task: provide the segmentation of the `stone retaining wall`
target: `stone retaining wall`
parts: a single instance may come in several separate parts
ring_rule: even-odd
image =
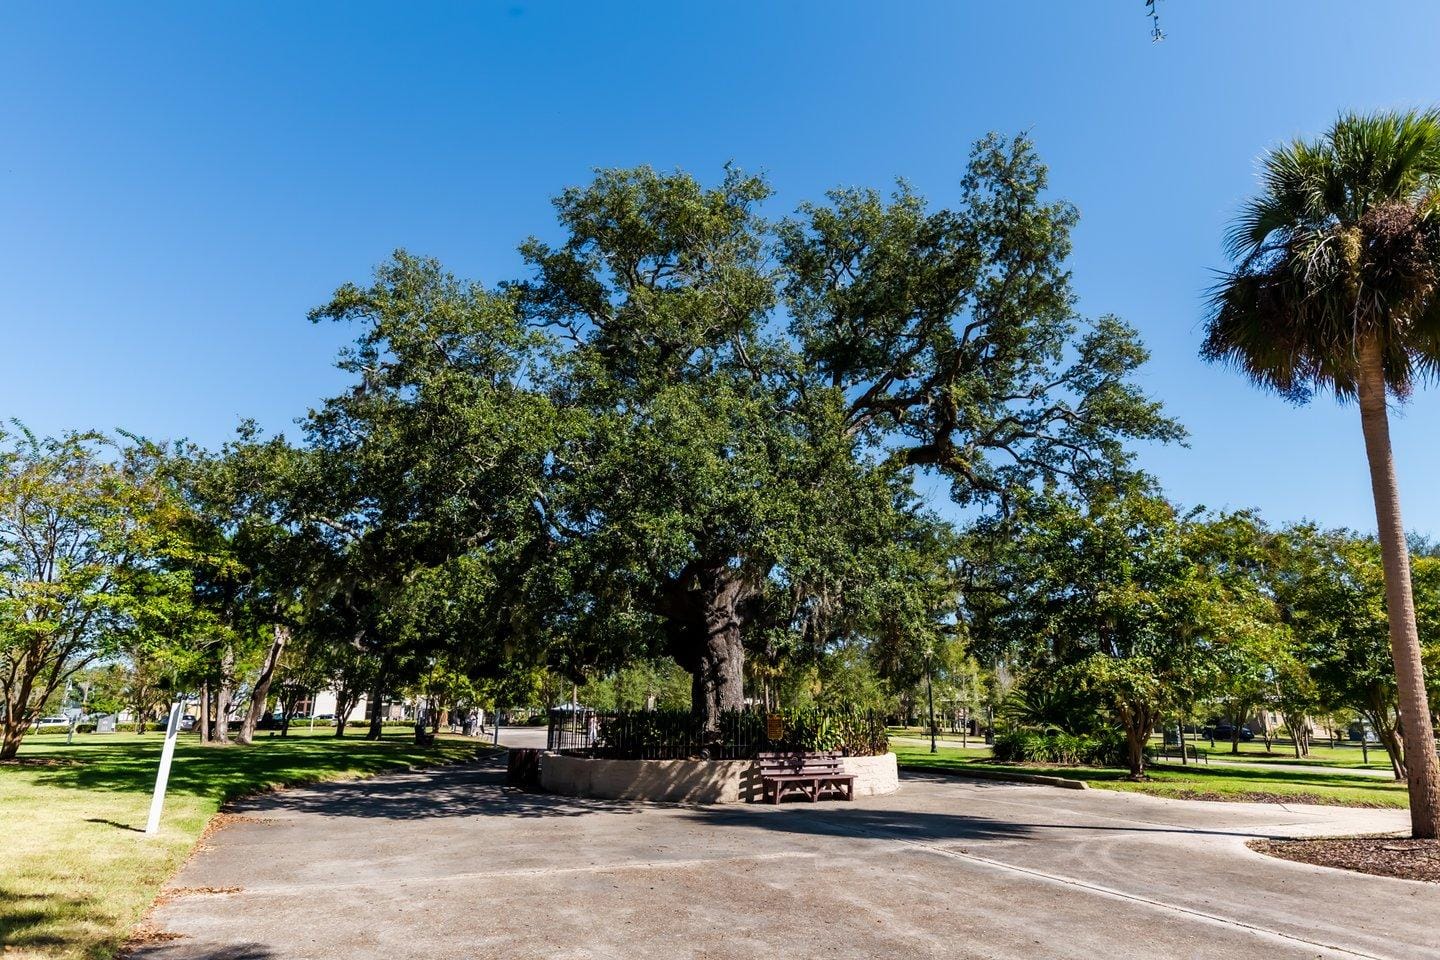
[[[844,770],[856,776],[854,784],[854,795],[858,797],[888,794],[899,790],[898,771],[896,755],[891,752],[877,756],[847,757],[843,759]]]
[[[754,801],[761,799],[761,783],[753,761],[635,760],[593,759],[545,752],[540,759],[540,784],[545,790],[557,794],[608,799],[698,803],[728,803]],[[856,797],[889,793],[899,789],[895,754],[889,753],[880,756],[843,758],[844,769],[856,776],[854,787]]]

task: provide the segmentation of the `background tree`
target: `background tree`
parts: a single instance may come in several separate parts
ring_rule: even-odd
[[[128,669],[124,663],[114,660],[86,667],[75,672],[72,677],[74,685],[81,689],[81,698],[90,716],[101,716],[116,715],[127,708]]]
[[[171,617],[189,588],[182,575],[167,574],[157,559],[183,548],[175,534],[181,508],[149,469],[147,460],[97,434],[70,434],[47,440],[20,427],[14,432],[0,432],[0,689],[4,710],[0,722],[0,760],[13,758],[30,724],[74,674],[114,649],[123,633],[140,619]]]
[[[1217,287],[1202,354],[1235,365],[1257,383],[1301,403],[1316,389],[1332,389],[1340,400],[1358,399],[1384,563],[1389,632],[1405,735],[1413,836],[1440,837],[1440,770],[1412,598],[1409,563],[1388,426],[1387,399],[1405,400],[1417,379],[1434,373],[1440,360],[1440,212],[1436,190],[1440,177],[1440,114],[1430,111],[1342,116],[1321,139],[1295,142],[1270,152],[1263,162],[1262,189],[1235,221],[1226,244],[1236,266]]]
[[[1255,716],[1265,725],[1264,709],[1275,705],[1277,673],[1289,657],[1285,645],[1287,637],[1266,576],[1273,562],[1272,535],[1252,512],[1234,512],[1194,520],[1187,524],[1187,552],[1207,574],[1214,589],[1206,606],[1211,618],[1188,633],[1204,654],[1203,669],[1208,682],[1198,691],[1231,725],[1231,753],[1239,753],[1240,728]],[[1270,732],[1267,725],[1261,731],[1269,745]]]
[[[297,622],[301,595],[314,575],[315,549],[301,534],[296,513],[296,493],[306,473],[308,454],[279,437],[262,438],[252,423],[244,423],[234,439],[214,454],[184,445],[173,450],[161,462],[187,507],[184,531],[194,546],[188,571],[195,586],[196,617],[185,638],[199,656],[192,669],[215,694],[215,713],[210,738],[223,743],[229,740],[229,717],[234,709],[240,712],[237,740],[248,745],[268,704],[270,689]]]
[[[544,460],[554,448],[550,402],[533,387],[540,339],[522,325],[511,298],[456,279],[434,262],[398,252],[366,288],[347,283],[310,317],[353,324],[359,332],[337,363],[355,382],[304,421],[313,458],[297,517],[323,554],[311,601],[327,610],[327,633],[344,630],[344,641],[373,661],[370,738],[379,737],[385,693],[417,679],[447,642],[492,646],[494,663],[529,634],[519,593],[545,542],[539,535]]]
[[[1274,668],[1274,689],[1270,702],[1278,712],[1291,738],[1296,758],[1308,757],[1310,751],[1312,722],[1323,721],[1326,712],[1319,686],[1296,647],[1293,631],[1285,630],[1282,650]]]
[[[1216,535],[1232,518],[1204,520],[1194,513],[1184,515],[1139,483],[1083,499],[1056,495],[1031,498],[1016,515],[991,534],[1001,545],[991,553],[995,583],[1005,603],[990,613],[992,636],[1011,637],[1011,657],[1021,668],[1020,700],[1011,707],[1080,727],[1097,707],[1124,735],[1131,777],[1144,777],[1148,740],[1161,717],[1182,715],[1218,684],[1221,663],[1236,647],[1264,634],[1268,605],[1219,558],[1233,554],[1229,535]]]
[[[1301,524],[1285,531],[1279,541],[1282,552],[1274,579],[1276,597],[1285,620],[1296,640],[1297,656],[1305,662],[1319,698],[1330,710],[1346,709],[1357,712],[1386,749],[1397,779],[1406,779],[1408,750],[1402,740],[1395,675],[1390,657],[1389,628],[1385,605],[1384,572],[1377,542],[1343,531],[1325,531]]]

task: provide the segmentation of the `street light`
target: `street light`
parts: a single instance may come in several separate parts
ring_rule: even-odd
[[[927,682],[927,698],[929,719],[930,753],[937,753],[936,738],[936,729],[934,713],[933,688],[933,682],[932,678],[933,672],[932,660],[933,650],[928,646],[926,650]]]

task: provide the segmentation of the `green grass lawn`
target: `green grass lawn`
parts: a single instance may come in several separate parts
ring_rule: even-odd
[[[963,737],[959,734],[946,732],[937,735],[937,745],[959,749],[963,748],[980,755],[989,755],[990,747],[985,744],[983,735]],[[912,740],[922,740],[928,743],[929,735],[923,727],[911,727],[891,726],[886,729],[891,737],[902,737]]]
[[[177,745],[160,833],[153,839],[143,835],[163,737],[157,734],[81,735],[68,747],[61,736],[29,736],[22,746],[19,761],[0,765],[0,938],[6,960],[74,960],[109,957],[121,946],[165,882],[187,856],[209,821],[224,801],[271,788],[330,779],[346,779],[475,756],[476,741],[442,737],[434,748],[416,748],[412,737],[397,732],[378,742],[363,741],[361,732],[337,741],[331,729],[311,736],[293,727],[289,738],[260,736],[252,748],[202,746],[195,735],[183,735]]]
[[[1404,808],[1409,805],[1405,785],[1390,781],[1363,779],[1323,771],[1250,770],[1217,766],[1168,764],[1153,766],[1149,782],[1130,782],[1122,770],[1079,767],[1023,766],[997,763],[968,751],[944,748],[932,755],[927,748],[900,744],[894,746],[901,769],[963,774],[967,771],[1039,774],[1081,780],[1094,787],[1185,799],[1306,802],[1354,806]]]

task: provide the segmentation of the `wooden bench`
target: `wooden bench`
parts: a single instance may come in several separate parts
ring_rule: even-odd
[[[817,802],[822,791],[841,792],[845,800],[853,800],[854,775],[844,772],[840,753],[834,752],[760,752],[757,757],[762,784],[762,798],[777,805],[785,793],[801,792],[813,802]]]

